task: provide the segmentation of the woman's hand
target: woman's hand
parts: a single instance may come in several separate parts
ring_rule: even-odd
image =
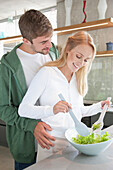
[[[69,102],[64,101],[60,101],[54,105],[53,110],[54,114],[56,114],[60,112],[64,112],[64,113],[68,112],[68,108],[72,109],[71,105],[69,104],[67,103]]]
[[[101,101],[101,109],[103,109],[104,105],[107,104],[109,109],[109,105],[112,103],[108,100],[104,100],[106,101]]]

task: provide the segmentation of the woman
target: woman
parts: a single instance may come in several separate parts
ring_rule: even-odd
[[[76,116],[81,122],[81,117],[90,116],[99,113],[106,102],[109,104],[109,101],[102,101],[96,104],[89,106],[83,106],[83,98],[86,94],[88,89],[87,81],[87,77],[89,72],[91,68],[92,63],[95,56],[95,46],[91,37],[87,32],[81,31],[68,38],[66,45],[63,52],[61,56],[57,61],[53,61],[46,64],[42,67],[35,77],[30,86],[19,108],[19,112],[20,116],[25,117],[36,119],[40,119],[45,122],[51,126],[53,130],[49,133],[55,137],[56,137],[56,143],[55,147],[50,150],[52,151],[43,151],[48,153],[47,155],[56,151],[61,150],[65,148],[69,145],[64,136],[65,131],[69,128],[74,127],[74,123],[68,112],[68,108],[72,109]],[[59,100],[58,93],[62,93],[67,102]],[[41,148],[39,148],[39,160],[41,160],[40,156],[43,152]],[[38,105],[35,105],[37,101]]]

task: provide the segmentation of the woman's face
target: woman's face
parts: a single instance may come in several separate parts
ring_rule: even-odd
[[[86,44],[83,44],[79,45],[74,48],[70,51],[68,51],[67,62],[67,64],[66,64],[68,68],[71,72],[75,72],[77,71],[84,66],[86,66],[88,63],[90,59],[91,61],[92,53],[93,55],[93,50],[91,46]]]

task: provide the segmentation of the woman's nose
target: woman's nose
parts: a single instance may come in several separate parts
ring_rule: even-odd
[[[80,64],[81,67],[84,66],[84,60],[82,58]]]

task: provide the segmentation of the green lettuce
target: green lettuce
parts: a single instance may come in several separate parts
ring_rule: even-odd
[[[76,139],[74,136],[72,139],[74,143],[79,144],[93,144],[102,142],[110,140],[110,139],[109,135],[110,136],[106,131],[105,134],[102,135],[96,134],[96,138],[94,133],[89,133],[89,135],[85,136],[85,137],[78,134]]]
[[[99,124],[93,124],[92,129],[93,127],[93,131],[94,131],[99,128],[100,128],[101,124],[102,123],[97,123]]]

